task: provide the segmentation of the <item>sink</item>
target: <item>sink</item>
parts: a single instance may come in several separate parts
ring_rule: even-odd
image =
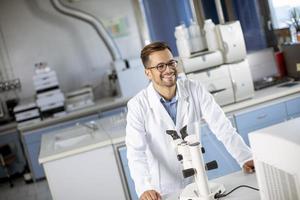
[[[67,148],[69,147],[76,146],[81,143],[83,143],[86,141],[93,139],[93,135],[91,130],[85,127],[79,126],[75,126],[60,133],[56,135],[55,134],[54,147],[56,149]]]

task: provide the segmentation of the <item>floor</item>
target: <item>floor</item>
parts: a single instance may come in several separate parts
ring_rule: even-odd
[[[19,199],[26,200],[52,200],[48,185],[46,179],[39,181],[35,183],[31,183],[27,184],[25,183],[23,178],[21,177],[13,180],[14,185],[13,189],[9,187],[9,183],[7,182],[0,183],[0,200],[21,200]]]

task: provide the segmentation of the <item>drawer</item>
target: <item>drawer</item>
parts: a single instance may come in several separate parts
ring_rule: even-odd
[[[299,98],[293,99],[286,102],[286,105],[287,113],[290,117],[290,115],[294,115],[300,113],[300,96]]]
[[[235,117],[236,121],[236,126],[238,130],[241,130],[246,129],[264,124],[268,124],[268,122],[272,121],[283,120],[287,119],[287,117],[285,103],[281,103],[277,104],[258,109],[256,110],[241,114],[237,114]]]

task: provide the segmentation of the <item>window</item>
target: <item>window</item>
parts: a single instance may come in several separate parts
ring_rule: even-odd
[[[271,13],[272,23],[274,28],[276,29],[280,29],[289,27],[288,23],[290,19],[290,12],[292,8],[296,8],[300,9],[300,1],[298,0],[269,0],[269,4]]]

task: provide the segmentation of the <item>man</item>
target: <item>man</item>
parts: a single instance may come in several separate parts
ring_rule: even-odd
[[[155,42],[144,47],[141,53],[141,58],[145,68],[145,74],[151,82],[148,87],[140,92],[128,102],[128,108],[126,132],[127,158],[132,179],[134,180],[136,191],[141,200],[154,200],[161,199],[161,196],[177,192],[187,184],[182,175],[182,167],[176,156],[176,152],[172,146],[172,138],[166,134],[166,130],[179,130],[187,124],[195,122],[200,122],[203,118],[220,141],[221,140],[227,149],[240,165],[247,172],[252,172],[254,168],[251,151],[245,144],[242,139],[236,132],[222,110],[216,103],[211,95],[206,91],[201,83],[187,79],[183,80],[177,80],[177,62],[173,57],[171,50],[168,45],[162,42]]]

